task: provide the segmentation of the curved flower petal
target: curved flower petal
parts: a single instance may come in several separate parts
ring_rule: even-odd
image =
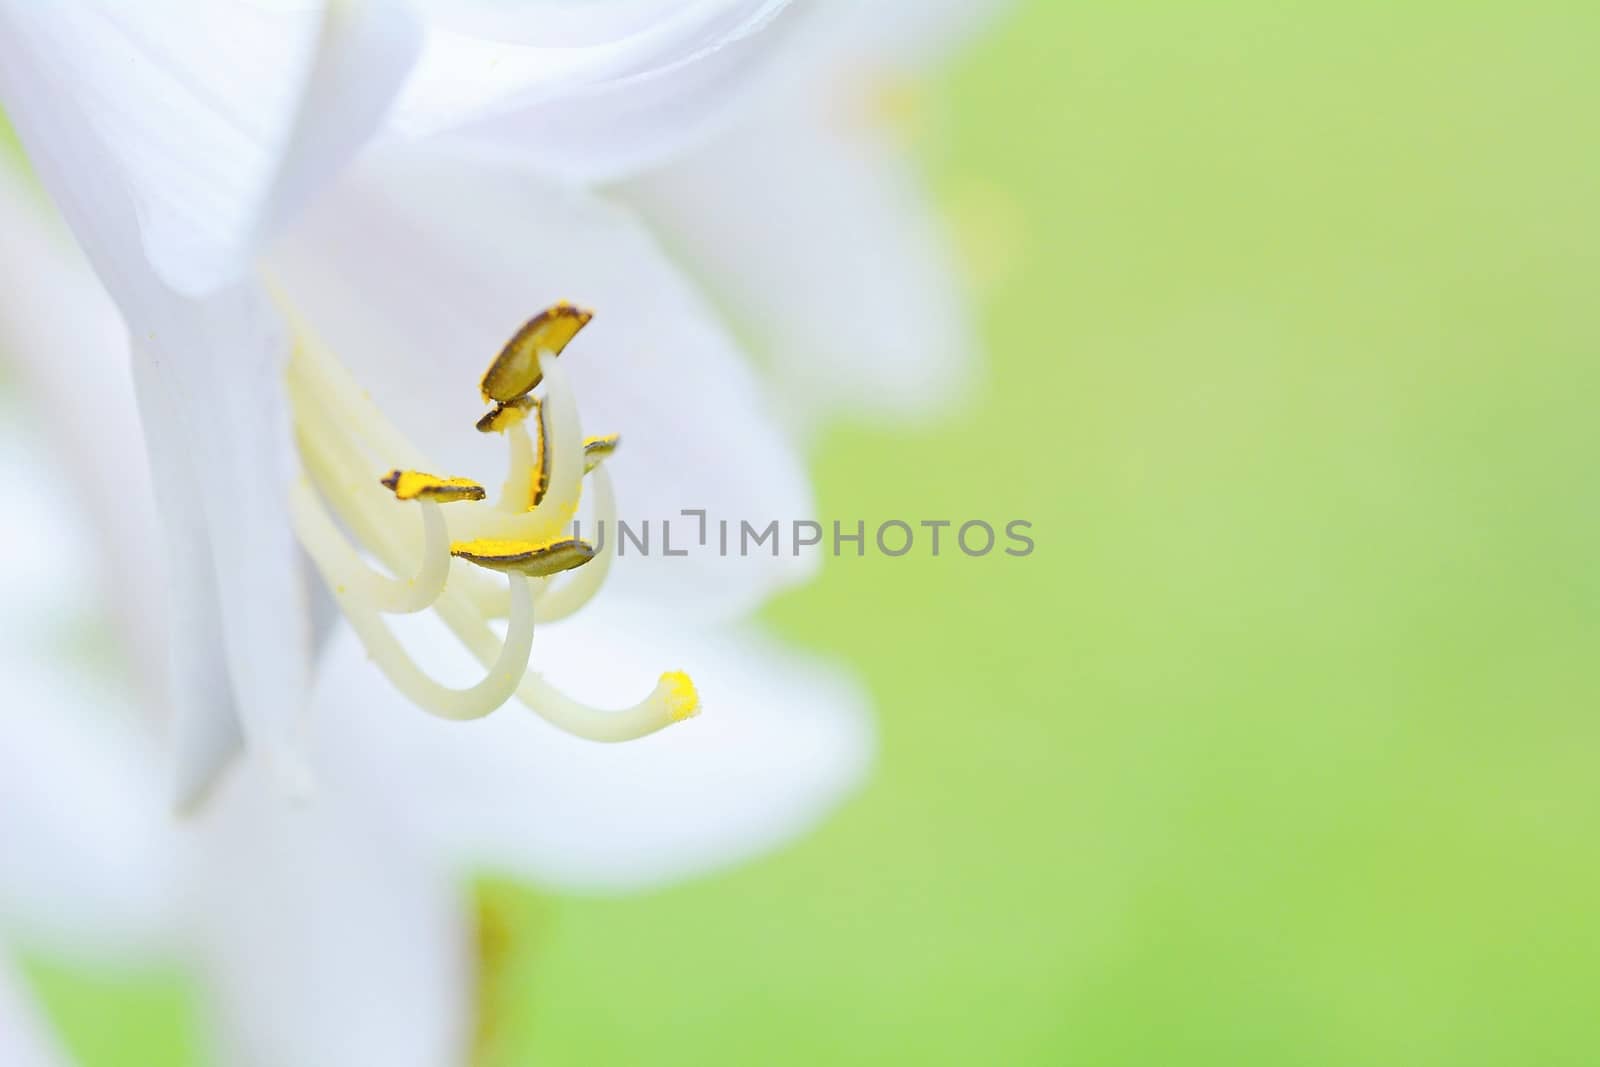
[[[783,48],[790,27],[799,20],[786,14],[759,32],[746,33],[715,47],[643,72],[574,87],[561,93],[560,106],[530,106],[488,115],[448,132],[445,143],[489,155],[508,157],[529,168],[575,182],[608,181],[629,175],[700,143],[722,127]]]
[[[646,106],[658,75],[709,56],[760,32],[789,0],[697,0],[688,4],[648,0],[644,2],[584,4],[530,3],[488,12],[483,4],[451,5],[435,4],[423,54],[390,121],[406,136],[426,136],[516,113],[551,112],[567,107],[574,96],[631,84],[634,106]],[[568,147],[557,141],[539,145],[537,155],[561,155]],[[613,107],[626,111],[628,104],[614,96]],[[527,114],[528,121],[536,127],[544,116]]]
[[[691,154],[627,185],[621,192],[663,233],[665,241],[772,353],[787,419],[802,426],[829,407],[894,416],[914,415],[947,404],[971,383],[977,350],[961,281],[919,175],[888,141],[806,102],[731,129]]]
[[[99,270],[102,278],[114,277],[131,336],[134,376],[166,546],[172,704],[180,804],[194,801],[239,743],[234,705],[264,755],[293,774],[292,718],[301,709],[306,675],[305,620],[298,579],[299,557],[288,525],[285,500],[289,452],[280,369],[286,347],[274,313],[262,295],[248,287],[231,288],[201,300],[184,299],[136,266],[109,256]],[[109,247],[125,246],[135,215],[116,190],[91,204],[95,222],[84,233],[109,237]],[[81,366],[91,374],[93,356]]]
[[[44,1014],[28,992],[23,978],[11,970],[4,958],[0,956],[0,1062],[10,1067],[66,1067],[69,1059],[49,1033]]]
[[[196,297],[235,280],[246,267],[260,238],[340,166],[375,127],[416,52],[418,36],[398,5],[379,2],[255,0],[199,4],[168,0],[129,5],[67,0],[46,4],[5,0],[0,15],[0,98],[75,231],[92,251],[130,261],[145,257],[169,287]],[[115,236],[95,224],[93,203],[109,188],[130,199],[140,222]]]
[[[514,704],[475,724],[448,723],[419,714],[399,697],[373,694],[370,667],[348,633],[331,643],[316,689],[317,757],[328,764],[330,788],[349,789],[434,843],[451,859],[566,887],[620,889],[653,885],[737,863],[808,831],[863,780],[874,747],[865,698],[854,681],[838,667],[759,637],[641,633],[617,618],[600,618],[594,626],[546,629],[535,641],[535,668],[579,698],[621,707],[650,689],[662,668],[684,667],[700,686],[704,714],[653,736],[621,745],[597,745],[566,737]],[[474,667],[451,639],[424,621],[407,644],[425,668],[442,677],[469,677]]]
[[[0,289],[9,295],[0,305],[0,360],[16,361],[27,397],[45,416],[38,419],[39,430],[50,435],[70,468],[77,499],[101,536],[96,550],[70,557],[79,574],[93,573],[109,591],[109,603],[129,652],[135,680],[153,707],[163,697],[165,643],[163,630],[149,621],[165,600],[160,568],[150,564],[157,556],[157,526],[146,464],[136,457],[143,443],[128,361],[128,336],[119,314],[42,193],[11,167],[0,166],[0,231],[5,234],[5,253],[0,255]],[[29,467],[42,461],[9,436],[0,448],[0,465],[39,484]],[[33,566],[16,576],[44,596],[61,574],[60,568]],[[53,538],[35,539],[36,551],[65,552],[68,541]],[[15,427],[22,413],[0,408],[0,422]],[[29,506],[30,525],[52,512]],[[33,598],[11,587],[14,602],[27,603]],[[71,527],[64,516],[56,524]]]
[[[194,482],[184,417],[163,389],[153,390],[142,429],[132,384],[128,330],[83,257],[57,225],[42,195],[8,168],[0,172],[0,221],[8,237],[7,255],[0,257],[0,281],[17,297],[0,310],[0,329],[7,355],[19,359],[27,385],[59,416],[45,423],[60,438],[101,536],[99,550],[78,555],[79,574],[107,559],[112,610],[119,619],[143,689],[160,706],[171,705],[177,801],[189,805],[208,787],[221,765],[237,750],[241,739],[227,673],[220,602],[207,527]],[[133,288],[160,306],[162,323],[180,300],[147,279]],[[142,440],[164,477],[152,480],[146,464],[126,451]],[[152,490],[164,503],[165,531],[158,531],[152,508]],[[174,642],[166,627],[151,624],[165,606]]]
[[[537,180],[514,169],[406,153],[379,155],[311,209],[308,221],[274,254],[273,265],[286,297],[372,394],[397,426],[448,472],[494,483],[504,462],[502,444],[471,429],[483,410],[476,384],[493,355],[532,312],[565,297],[596,310],[595,319],[562,358],[574,384],[587,433],[620,432],[623,447],[609,463],[623,515],[635,528],[648,519],[655,532],[652,556],[618,559],[612,581],[681,612],[724,617],[744,611],[781,586],[810,577],[816,559],[787,554],[720,557],[713,544],[684,558],[661,555],[661,521],[672,518],[675,551],[698,534],[698,521],[680,516],[686,508],[757,526],[811,516],[811,497],[800,462],[776,427],[755,378],[705,305],[630,216],[579,191]]]
[[[135,361],[135,379],[143,378],[139,396],[156,503],[162,518],[167,599],[168,661],[170,673],[170,716],[173,802],[181,811],[193,808],[204,796],[242,743],[236,691],[229,677],[228,622],[223,613],[218,568],[211,544],[212,526],[206,511],[201,478],[196,468],[207,447],[203,431],[193,430],[184,422],[183,394],[170,375],[158,378],[159,364],[147,350],[139,349]],[[293,654],[294,620],[280,618],[285,638],[266,637],[265,653],[289,651],[290,685],[305,671]],[[283,585],[273,590],[268,603],[281,617]],[[271,555],[264,555],[268,574],[276,577]],[[236,585],[253,572],[232,572]],[[226,485],[219,487],[229,500],[237,494]],[[205,354],[190,352],[190,359],[203,359]],[[221,508],[215,513],[220,523],[225,514]],[[244,653],[242,638],[233,643]]]
[[[171,566],[175,716],[180,804],[197,798],[237,743],[233,712],[219,697],[224,660],[244,728],[263,755],[293,775],[289,718],[301,708],[306,652],[297,556],[285,513],[288,437],[281,397],[282,337],[264,300],[248,286],[226,281],[250,254],[271,212],[287,211],[349,154],[373,125],[411,56],[391,5],[255,6],[98,5],[65,1],[47,6],[8,1],[0,7],[0,94],[40,174],[124,315],[133,339],[133,362]]]
[[[892,0],[866,4],[843,0],[815,0],[791,19],[769,72],[745,101],[737,120],[689,152],[619,188],[772,355],[790,421],[803,428],[832,407],[886,416],[919,415],[945,407],[971,383],[978,351],[959,273],[920,176],[886,125],[881,96],[894,94],[1011,5],[1010,0]]]
[[[355,821],[326,794],[287,806],[249,772],[227,784],[199,820],[193,917],[218,1062],[243,1067],[348,1067],[353,1064],[381,1064],[385,1067],[453,1067],[463,1061],[473,992],[466,905],[452,885],[401,842],[385,838],[378,827]]]
[[[432,26],[456,34],[502,43],[557,49],[577,49],[645,43],[665,38],[670,31],[715,31],[717,16],[747,17],[763,8],[763,3],[740,0],[593,0],[575,4],[567,0],[521,0],[509,4],[499,0],[416,0],[415,4]]]

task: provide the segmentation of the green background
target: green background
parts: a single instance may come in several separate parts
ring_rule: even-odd
[[[882,761],[867,790],[820,831],[787,852],[728,875],[644,897],[583,901],[486,886],[513,926],[492,1063],[1592,1064],[1599,1061],[1600,571],[1600,359],[1600,146],[1600,9],[1591,4],[1040,3],[973,48],[926,98],[918,149],[976,269],[991,360],[987,385],[960,416],[920,434],[845,427],[824,437],[815,460],[824,516],[1031,518],[1039,548],[1031,558],[845,558],[769,613],[787,636],[850,658],[881,709]],[[109,981],[41,964],[32,972],[87,1065],[164,1062],[193,1044],[180,981]]]

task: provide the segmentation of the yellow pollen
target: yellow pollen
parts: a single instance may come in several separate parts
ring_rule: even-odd
[[[532,577],[544,577],[581,566],[595,557],[594,545],[574,537],[542,543],[510,540],[484,539],[452,543],[450,551],[453,556],[492,570],[517,573]]]
[[[475,501],[484,499],[487,493],[482,486],[466,478],[445,478],[417,471],[402,471],[397,469],[391,471],[380,480],[381,484],[392,491],[399,500],[406,501],[424,499],[440,503],[447,503],[468,500]]]
[[[539,385],[543,377],[539,362],[542,355],[558,356],[577,333],[592,319],[593,313],[563,301],[549,307],[530,320],[513,335],[488,369],[481,382],[481,393],[485,401],[493,400],[505,404],[520,398]]]
[[[592,437],[585,439],[583,443],[584,455],[584,473],[589,474],[601,462],[614,454],[620,442],[620,435],[613,434],[601,437]]]
[[[657,690],[665,699],[672,722],[681,722],[700,714],[700,703],[696,687],[687,673],[680,671],[664,672],[659,678]]]
[[[506,403],[497,403],[496,407],[479,419],[475,426],[482,433],[500,433],[522,422],[532,410],[536,410],[539,402],[536,398],[524,396]]]

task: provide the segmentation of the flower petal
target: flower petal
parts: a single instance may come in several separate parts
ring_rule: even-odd
[[[0,306],[0,359],[15,360],[33,411],[43,413],[37,424],[41,434],[49,434],[68,466],[74,492],[100,536],[95,549],[67,557],[85,579],[91,570],[109,592],[109,605],[121,629],[136,682],[152,708],[164,702],[165,646],[163,629],[148,622],[166,599],[157,558],[158,533],[146,464],[124,456],[142,450],[142,436],[128,361],[128,336],[119,314],[41,191],[12,168],[0,165],[0,231],[6,235],[4,254],[0,254],[0,290],[10,295]],[[61,572],[35,566],[17,577],[46,593]],[[34,551],[66,552],[67,541],[36,537]],[[7,449],[4,463],[12,470],[38,461],[32,455],[12,457]],[[0,420],[11,426],[23,418],[22,410],[0,414]],[[30,525],[36,525],[43,509],[29,506]],[[12,589],[16,603],[30,601]]]
[[[654,531],[653,555],[619,559],[612,575],[617,586],[681,612],[722,617],[744,612],[775,589],[811,576],[816,558],[761,554],[721,558],[713,544],[682,558],[661,555],[661,521],[673,518],[674,549],[682,549],[698,531],[697,520],[682,517],[681,509],[706,509],[711,521],[787,522],[812,515],[808,485],[797,456],[778,431],[757,381],[708,309],[629,215],[578,191],[543,182],[515,169],[408,153],[379,155],[312,208],[308,223],[272,259],[278,281],[294,304],[397,424],[441,469],[494,485],[504,459],[502,444],[471,429],[483,410],[476,382],[502,344],[534,311],[565,297],[596,310],[596,317],[561,358],[573,380],[587,433],[621,433],[622,447],[609,463],[622,513],[636,528],[648,518]]]
[[[494,42],[560,49],[614,46],[631,41],[646,41],[674,28],[705,30],[705,24],[718,14],[746,15],[763,7],[744,0],[714,0],[708,3],[686,3],[682,0],[587,0],[581,4],[564,0],[520,0],[512,5],[499,0],[417,0],[416,5],[433,28]]]
[[[617,616],[588,627],[547,629],[535,641],[535,668],[578,698],[621,707],[649,690],[662,669],[685,668],[700,687],[704,714],[653,736],[621,745],[596,745],[561,734],[515,704],[475,724],[447,723],[418,713],[397,696],[373,692],[373,674],[354,639],[345,633],[331,643],[319,677],[317,757],[328,765],[327,779],[424,835],[453,860],[579,889],[619,889],[649,886],[724,867],[780,845],[814,826],[861,783],[874,746],[865,698],[854,681],[837,667],[756,636],[639,633]],[[407,644],[425,668],[444,678],[470,678],[473,666],[450,638],[421,621]]]
[[[789,0],[698,0],[692,3],[647,3],[556,4],[534,3],[487,12],[483,4],[435,5],[423,54],[391,119],[394,126],[409,137],[425,136],[521,112],[537,125],[537,112],[551,112],[567,107],[572,96],[610,86],[635,85],[634,102],[642,103],[657,90],[651,83],[660,74],[712,55],[761,31],[787,4]],[[539,146],[539,154],[561,153],[565,146],[555,142]]]
[[[662,233],[665,242],[774,356],[774,369],[787,420],[803,427],[831,408],[878,416],[913,416],[948,405],[972,381],[977,350],[963,286],[920,177],[889,140],[852,124],[813,101],[791,101],[753,116],[682,158],[625,186],[620,192]]]
[[[380,2],[254,0],[201,4],[170,0],[125,5],[66,0],[46,4],[7,0],[0,11],[0,98],[75,231],[93,249],[110,238],[92,227],[92,201],[109,188],[124,189],[138,212],[139,226],[120,235],[133,241],[105,251],[127,261],[146,256],[168,286],[193,297],[239,278],[261,237],[344,162],[374,128],[417,52],[417,34],[399,6]]]
[[[463,1061],[473,991],[466,904],[454,887],[402,842],[385,837],[379,828],[356,820],[324,793],[298,805],[285,805],[251,770],[226,785],[197,826],[195,930],[216,1049],[213,1061],[243,1067],[348,1067],[353,1064],[381,1064],[385,1067],[450,1067]]]
[[[44,1013],[34,1001],[22,976],[13,971],[4,957],[0,955],[0,1062],[10,1067],[65,1067],[70,1061],[49,1032]]]
[[[255,746],[289,778],[298,773],[292,754],[292,718],[302,709],[307,653],[298,553],[289,527],[286,504],[289,450],[281,371],[287,345],[266,296],[248,285],[233,287],[197,301],[181,297],[141,268],[111,255],[96,265],[119,299],[132,340],[131,360],[167,557],[166,575],[177,800],[184,807],[196,802],[239,743],[240,717]],[[135,216],[115,188],[91,205],[93,220],[82,233],[108,238],[109,247],[125,247]]]
[[[251,254],[265,211],[285,211],[343,159],[373,123],[410,57],[387,5],[374,4],[368,21],[341,2],[319,11],[301,4],[173,9],[163,4],[108,8],[65,2],[59,5],[4,4],[0,9],[5,44],[0,93],[38,170],[120,309],[132,334],[135,375],[171,561],[175,724],[180,804],[196,800],[237,742],[233,712],[219,697],[224,658],[215,654],[219,638],[243,726],[257,749],[290,777],[296,775],[288,720],[299,710],[306,675],[305,614],[285,505],[289,450],[281,381],[283,339],[263,296],[246,284],[225,282]]]
[[[287,515],[287,491],[292,465],[281,374],[287,341],[265,296],[242,286],[195,302],[157,293],[141,303],[157,326],[133,335],[133,363],[156,491],[169,549],[169,580],[174,584],[171,617],[178,803],[187,807],[198,801],[234,748],[233,730],[240,727],[254,754],[271,764],[288,790],[304,788],[296,735],[308,680],[309,623],[300,571],[301,559]],[[217,698],[222,680],[229,681],[237,720]],[[224,661],[214,656],[219,635]]]
[[[592,182],[618,179],[658,163],[702,141],[722,127],[782,49],[790,26],[798,20],[786,15],[759,32],[746,32],[721,44],[638,73],[575,86],[561,93],[558,106],[533,105],[487,115],[450,130],[444,143],[469,151],[512,158],[532,169],[571,181]]]

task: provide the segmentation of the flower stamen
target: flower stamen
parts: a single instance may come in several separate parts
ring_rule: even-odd
[[[584,455],[584,474],[591,473],[598,465],[615,452],[620,442],[620,435],[614,434],[606,436],[586,438],[583,443]]]
[[[399,500],[405,501],[422,499],[439,503],[447,503],[465,500],[483,500],[486,494],[482,486],[466,478],[445,478],[416,471],[403,471],[394,469],[380,479],[380,484],[392,491]]]
[[[453,544],[450,549],[451,555],[485,568],[506,573],[519,573],[527,577],[543,578],[584,565],[595,557],[594,546],[580,539],[569,538],[542,544],[494,540],[478,540]]]
[[[584,438],[568,380],[555,359],[592,315],[563,302],[527,322],[504,348],[483,378],[482,393],[496,406],[478,422],[478,430],[506,435],[512,468],[500,498],[490,505],[479,482],[424,473],[427,462],[384,418],[374,402],[286,309],[297,339],[287,376],[306,479],[293,488],[291,501],[296,531],[372,659],[395,686],[421,708],[448,719],[471,719],[490,714],[513,696],[566,732],[597,741],[621,741],[642,736],[695,714],[699,705],[692,683],[680,672],[665,673],[644,701],[615,712],[572,700],[529,669],[535,617],[551,622],[577,612],[598,591],[608,571],[610,554],[562,528],[577,514],[585,476],[594,478],[592,509],[600,528],[615,522],[616,506],[609,476],[600,464],[619,446],[617,436]],[[419,611],[430,606],[487,671],[482,681],[466,689],[450,689],[429,678],[390,631],[382,616]],[[421,511],[421,529],[395,520],[396,503],[414,504]],[[375,477],[373,459],[382,456],[402,463]],[[498,590],[484,570],[506,574],[505,592]],[[489,621],[510,616],[503,640]],[[365,561],[363,549],[390,573],[382,574]]]
[[[485,401],[493,400],[504,404],[518,399],[537,387],[542,379],[541,356],[558,356],[572,339],[592,318],[592,312],[580,309],[567,302],[559,302],[530,319],[505,345],[482,379],[481,393]]]

